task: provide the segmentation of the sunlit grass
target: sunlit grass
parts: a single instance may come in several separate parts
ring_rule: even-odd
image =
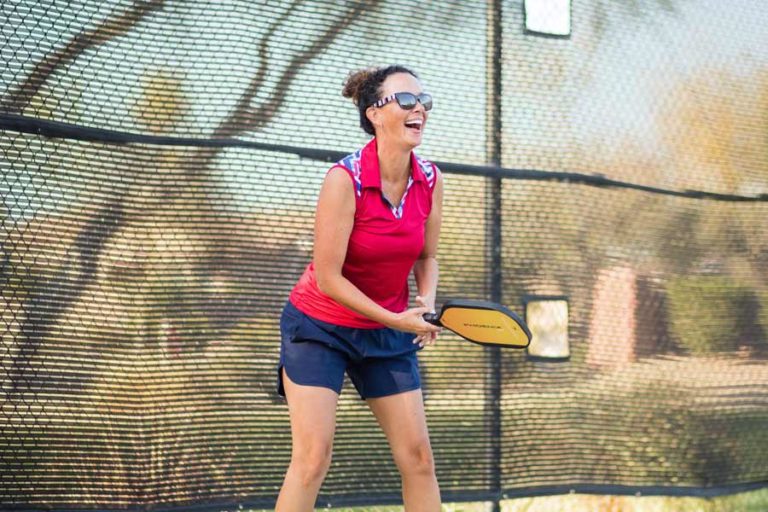
[[[593,495],[578,494],[506,500],[502,502],[502,512],[765,512],[768,508],[768,489],[712,498],[678,497],[648,497]],[[492,506],[487,502],[467,503],[443,504],[442,512],[491,512]],[[375,507],[335,508],[322,509],[331,512],[404,512],[403,506],[379,506]],[[246,512],[268,512],[259,510],[250,510]]]
[[[502,502],[502,512],[559,512],[765,512],[768,508],[768,489],[713,498],[675,497],[665,497],[653,496],[645,497],[623,496],[601,496],[577,494],[572,495],[515,499]]]

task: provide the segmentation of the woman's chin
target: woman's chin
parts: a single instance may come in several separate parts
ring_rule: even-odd
[[[422,140],[422,134],[420,131],[418,134],[412,133],[407,133],[405,139],[406,143],[411,146],[415,147],[421,144]]]

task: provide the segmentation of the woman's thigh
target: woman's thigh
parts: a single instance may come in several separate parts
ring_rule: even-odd
[[[282,368],[284,384],[290,417],[294,455],[319,455],[326,452],[330,455],[336,422],[336,409],[339,395],[332,390],[325,387],[299,385],[290,380],[284,368]]]
[[[399,467],[408,464],[417,464],[421,466],[432,464],[432,456],[421,389],[417,389],[383,397],[366,399],[369,405],[386,436],[392,449],[395,460]]]

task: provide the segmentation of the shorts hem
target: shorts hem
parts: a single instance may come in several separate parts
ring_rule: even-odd
[[[287,399],[285,391],[282,373],[282,369],[285,369],[286,373],[291,381],[295,384],[300,386],[315,387],[321,387],[332,391],[339,395],[341,394],[341,390],[338,390],[331,386],[324,383],[320,383],[309,381],[300,382],[292,376],[285,365],[281,364],[278,368],[278,387],[277,391],[280,396]]]
[[[370,398],[383,398],[388,396],[392,396],[414,390],[423,388],[420,383],[417,385],[408,387],[403,389],[399,389],[395,391],[382,394],[372,395],[367,395],[363,397],[360,393],[361,400],[366,400]]]

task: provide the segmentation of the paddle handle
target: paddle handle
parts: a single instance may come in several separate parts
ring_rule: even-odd
[[[441,324],[439,319],[439,315],[436,313],[427,313],[423,315],[424,322],[425,321],[433,325],[440,326]]]

